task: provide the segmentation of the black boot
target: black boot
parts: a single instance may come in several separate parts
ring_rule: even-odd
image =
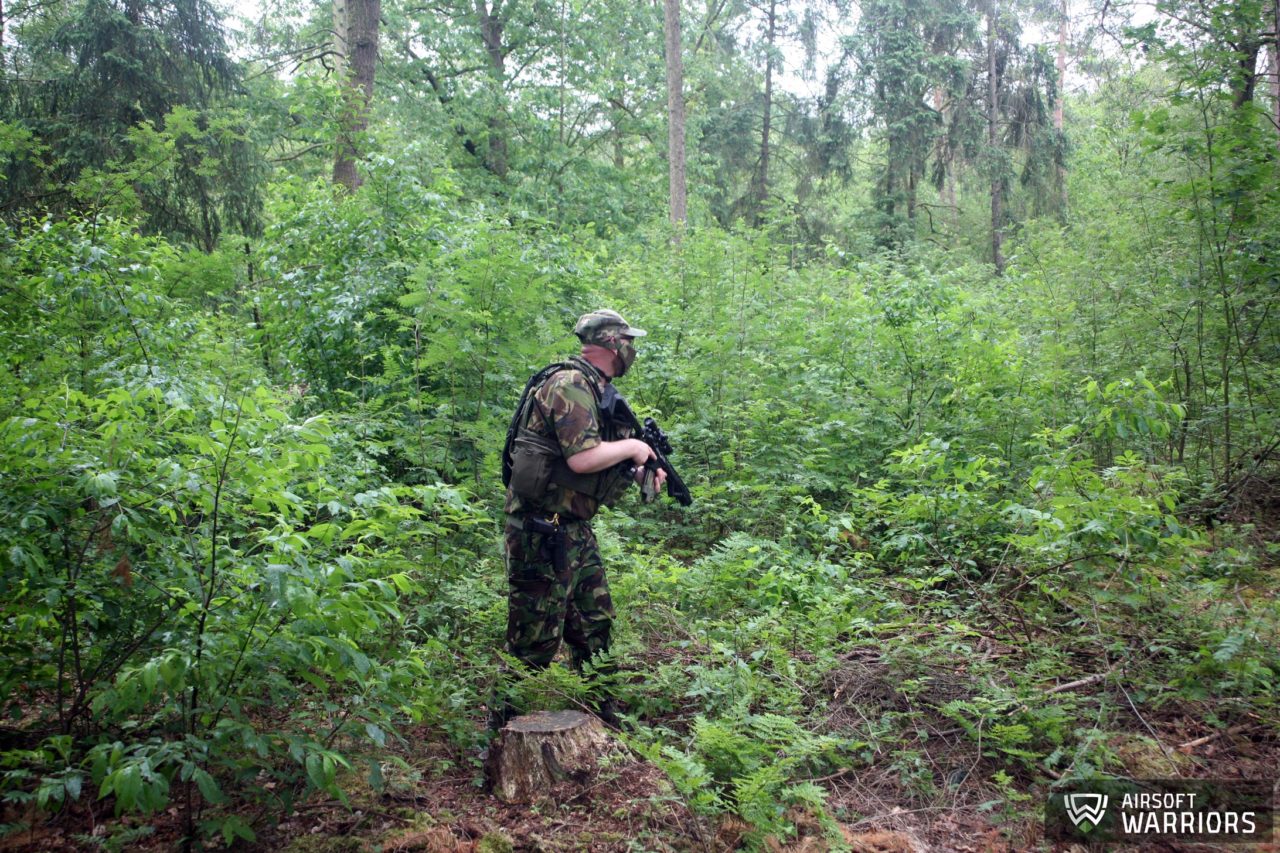
[[[615,699],[609,697],[599,702],[595,708],[595,714],[606,726],[615,731],[622,731],[626,728],[630,728],[620,716],[618,707]]]
[[[518,711],[508,700],[489,708],[488,726],[489,731],[496,734],[502,730],[509,721],[519,715]]]

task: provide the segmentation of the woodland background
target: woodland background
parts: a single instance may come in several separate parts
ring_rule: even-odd
[[[75,849],[230,845],[293,850],[402,849],[851,849],[853,830],[882,829],[959,850],[1041,846],[1040,805],[1056,780],[1115,775],[1273,777],[1279,763],[1277,573],[1280,191],[1276,5],[1270,0],[1168,0],[1065,5],[1037,0],[433,0],[341,0],[229,10],[202,0],[8,0],[0,18],[0,704],[1,846]],[[498,810],[478,789],[486,694],[500,669],[505,613],[497,455],[516,395],[531,372],[572,349],[573,318],[605,304],[651,332],[621,390],[668,429],[695,506],[624,504],[598,520],[618,611],[619,694],[638,725],[626,740],[656,776],[643,791],[618,781],[560,809]],[[587,699],[583,681],[557,666],[521,684],[531,704],[562,708]]]

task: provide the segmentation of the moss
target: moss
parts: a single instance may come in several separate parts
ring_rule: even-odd
[[[353,802],[369,802],[377,800],[379,792],[374,790],[370,783],[367,769],[356,767],[338,771],[335,780],[336,786]]]
[[[335,836],[319,834],[301,836],[294,839],[288,846],[283,849],[283,853],[358,853],[364,849],[362,840],[352,836]]]
[[[394,808],[389,812],[393,815],[417,823],[425,822],[426,827],[434,826],[436,822],[432,817],[412,807],[403,806]]]
[[[577,839],[578,843],[584,846],[580,849],[590,849],[594,846],[602,845],[612,843],[621,843],[626,840],[622,834],[615,832],[599,832],[583,831],[578,834]]]
[[[406,824],[393,828],[379,839],[376,849],[391,850],[415,850],[452,849],[454,839],[452,833],[446,828],[432,815],[409,808],[396,808],[392,813],[407,820]],[[445,847],[439,848],[442,843]]]
[[[1122,734],[1111,739],[1110,745],[1127,773],[1136,778],[1163,778],[1184,768],[1192,762],[1186,755],[1172,750],[1167,754],[1154,740],[1144,736],[1135,734]]]
[[[475,849],[476,853],[514,853],[514,843],[505,835],[498,832],[492,832],[485,835],[478,841]]]

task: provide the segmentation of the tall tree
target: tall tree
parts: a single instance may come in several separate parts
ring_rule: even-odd
[[[1065,90],[1068,23],[1069,19],[1067,5],[1067,0],[1061,0],[1058,10],[1058,35],[1056,61],[1056,94],[1053,113],[1053,126],[1058,137],[1059,148],[1064,137]],[[1065,165],[1059,157],[1059,162],[1055,164],[1056,180],[1059,187],[1061,213],[1066,214],[1068,202]]]
[[[797,149],[795,197],[798,228],[810,245],[821,245],[836,229],[834,201],[841,195],[833,189],[846,187],[852,176],[851,149],[858,130],[848,116],[849,49],[846,45],[841,55],[833,57],[823,73],[823,86],[812,105],[799,103],[791,121],[793,138]]]
[[[938,135],[934,168],[935,182],[941,192],[943,204],[953,217],[957,211],[956,180],[954,170],[955,150],[951,134],[945,131]],[[943,86],[935,86],[933,94],[934,107],[945,129],[953,126],[949,96]]]
[[[490,83],[493,95],[492,111],[489,120],[487,167],[499,178],[506,178],[509,166],[508,153],[508,137],[505,90],[507,77],[506,60],[509,50],[504,40],[507,9],[503,0],[474,0],[474,7],[480,36],[489,67]]]
[[[353,192],[362,182],[356,163],[360,154],[359,147],[360,139],[368,128],[370,106],[373,96],[378,50],[379,23],[381,11],[380,0],[335,0],[335,44],[345,48],[342,102],[332,180]]]
[[[1005,263],[1003,252],[1003,209],[1005,174],[1004,160],[999,146],[1000,88],[1001,71],[997,55],[997,32],[998,0],[991,0],[987,13],[986,45],[987,61],[987,90],[986,109],[988,120],[988,137],[991,178],[990,192],[992,257],[997,275],[1003,275]]]
[[[883,246],[900,244],[910,232],[916,216],[919,186],[938,134],[943,131],[942,117],[929,101],[937,87],[955,87],[962,76],[956,72],[965,62],[960,53],[973,31],[973,13],[951,0],[870,0],[864,4],[853,41],[868,100],[884,144],[884,162],[873,194],[878,212],[877,239]]]
[[[1270,78],[1273,112],[1273,122],[1275,126],[1277,146],[1280,147],[1280,0],[1273,0],[1271,12],[1271,18],[1272,37],[1269,44],[1271,74]]]
[[[752,226],[760,225],[762,209],[768,196],[769,189],[770,149],[771,139],[775,64],[778,56],[777,43],[779,25],[778,16],[778,0],[767,0],[761,9],[764,15],[764,39],[765,67],[759,157],[756,171],[752,181],[750,219]]]
[[[669,216],[678,233],[687,219],[687,199],[685,145],[685,107],[683,89],[683,74],[682,47],[679,0],[664,0],[664,24],[667,77],[668,115]]]

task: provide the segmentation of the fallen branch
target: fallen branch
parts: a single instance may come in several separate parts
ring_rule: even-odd
[[[853,772],[853,768],[842,768],[834,773],[821,777],[813,778],[806,780],[808,783],[819,784],[826,782],[833,781],[849,773]]]
[[[1046,695],[1050,695],[1082,688],[1087,687],[1105,680],[1109,676],[1113,670],[1108,671],[1089,676],[1056,686],[1045,691]]]
[[[1227,729],[1186,742],[1177,747],[1178,751],[1183,752],[1188,752],[1195,748],[1206,744],[1223,737],[1236,734],[1250,727],[1251,723],[1243,723],[1230,727]]]

